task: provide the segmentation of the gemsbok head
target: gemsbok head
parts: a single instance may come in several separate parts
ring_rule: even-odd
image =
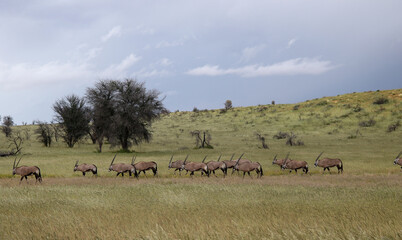
[[[17,157],[16,157],[13,164],[13,170],[12,172],[13,176],[16,175],[16,174],[21,176],[20,182],[20,184],[24,177],[25,178],[27,182],[27,177],[31,175],[34,175],[36,179],[36,181],[42,182],[42,178],[40,169],[36,166],[18,166],[22,158],[22,156],[18,161],[16,165],[16,161]]]
[[[324,173],[326,169],[331,173],[329,169],[336,166],[338,170],[338,174],[341,173],[343,173],[343,164],[341,160],[340,159],[336,159],[328,158],[319,159],[323,152],[321,152],[316,159],[314,165],[316,167],[318,166],[323,168],[323,173]]]
[[[81,171],[84,177],[86,173],[87,172],[91,172],[94,174],[92,175],[97,175],[97,167],[93,164],[87,164],[85,163],[78,165],[79,160],[77,160],[74,167],[74,172],[79,171]]]

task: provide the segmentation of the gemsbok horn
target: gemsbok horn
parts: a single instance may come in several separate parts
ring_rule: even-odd
[[[81,171],[84,177],[86,173],[87,172],[91,172],[94,174],[92,175],[97,175],[97,169],[96,165],[92,164],[87,164],[85,163],[78,165],[79,160],[77,160],[74,167],[74,172],[79,171]]]
[[[336,166],[338,170],[338,174],[341,173],[343,173],[343,164],[341,160],[340,159],[324,158],[319,160],[320,156],[324,153],[322,152],[321,152],[316,159],[314,165],[316,167],[318,166],[323,168],[323,173],[324,173],[326,169],[331,173],[329,169]]]
[[[117,173],[116,178],[120,173],[124,178],[124,173],[127,172],[129,173],[129,176],[131,176],[133,172],[136,177],[137,174],[135,170],[134,166],[130,165],[132,164],[120,163],[114,164],[115,159],[117,155],[118,154],[116,154],[110,164],[109,168],[109,172],[112,171],[118,172]]]
[[[22,156],[18,161],[16,165],[16,161],[17,157],[16,157],[13,164],[13,169],[12,174],[13,176],[16,174],[21,176],[20,182],[20,184],[24,177],[25,178],[27,182],[27,177],[31,175],[34,175],[36,179],[36,181],[42,182],[42,178],[40,169],[36,166],[18,166],[22,158]]]

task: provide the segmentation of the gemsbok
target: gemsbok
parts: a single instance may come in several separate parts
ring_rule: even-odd
[[[78,165],[79,160],[77,160],[74,167],[74,172],[79,171],[81,171],[84,177],[86,173],[87,172],[91,172],[94,174],[92,175],[97,175],[97,167],[93,164],[87,164],[85,163]]]
[[[400,157],[402,153],[402,150],[395,159],[394,161],[394,165],[396,165],[396,164],[400,166],[401,166],[401,170],[402,168],[402,158],[400,158]]]
[[[134,164],[136,157],[133,157],[131,164],[138,172],[139,173],[134,175],[137,177],[138,179],[138,177],[141,172],[143,172],[146,177],[146,171],[151,170],[152,170],[153,173],[155,177],[156,176],[158,171],[157,167],[157,163],[153,161],[147,162],[142,161]]]
[[[234,156],[234,154],[233,154],[230,160],[228,160],[222,161],[226,164],[226,168],[225,171],[227,175],[227,171],[230,167],[231,168],[233,169],[237,162],[237,160],[232,160]],[[251,161],[247,159],[241,159],[239,162],[239,164],[245,163],[248,162],[246,163],[251,163]],[[235,171],[232,171],[232,176],[234,172]],[[242,156],[244,154],[243,152]]]
[[[113,159],[109,167],[109,172],[112,171],[118,172],[117,173],[116,178],[120,173],[124,178],[124,173],[127,172],[129,173],[129,176],[131,176],[133,172],[136,177],[137,175],[137,174],[135,170],[134,166],[130,165],[132,164],[120,163],[114,164],[115,159],[117,155],[118,154],[116,154]]]
[[[169,162],[168,169],[174,168],[175,169],[174,171],[174,175],[176,175],[176,171],[179,171],[180,176],[181,175],[182,167],[182,165],[184,161],[180,160],[179,160],[172,162],[173,156],[173,154]],[[185,159],[186,160],[188,158],[188,154]]]
[[[235,170],[240,171],[244,172],[243,173],[243,179],[246,173],[251,177],[250,172],[255,171],[256,171],[257,175],[257,179],[259,177],[261,178],[263,175],[263,170],[261,164],[257,162],[246,162],[240,163],[241,157],[244,155],[242,154],[237,161],[234,167],[233,166],[232,175]]]
[[[208,169],[206,164],[204,162],[207,156],[205,156],[202,162],[188,162],[187,164],[187,159],[183,162],[182,166],[182,170],[186,170],[187,171],[186,175],[189,171],[190,172],[190,176],[193,176],[195,171],[201,171],[201,176],[204,173],[209,177]]]
[[[15,164],[16,162],[17,157],[16,157],[13,164],[13,169],[12,174],[13,176],[16,174],[21,176],[20,183],[20,185],[22,181],[24,177],[25,178],[27,182],[27,177],[31,175],[34,175],[36,179],[35,184],[37,181],[42,182],[42,178],[40,169],[36,166],[18,166],[22,157],[21,157],[17,163],[18,164]]]
[[[314,165],[316,167],[318,166],[323,168],[323,175],[326,169],[330,172],[331,175],[330,168],[331,168],[336,166],[338,170],[338,174],[341,173],[343,173],[343,164],[341,160],[339,159],[324,158],[319,160],[320,156],[324,153],[322,152],[321,152],[316,159]]]
[[[286,157],[284,158],[286,159],[280,159],[279,161],[276,157],[278,156],[276,154],[275,156],[272,163],[273,165],[275,164],[279,165],[280,169],[282,169],[282,166],[285,161],[288,157],[289,156],[289,152]]]
[[[308,171],[308,165],[306,161],[294,160],[293,160],[286,158],[285,161],[282,166],[282,169],[290,169],[290,172],[293,170],[295,170],[296,174],[298,169],[302,169],[307,175]]]
[[[207,167],[207,169],[210,176],[211,172],[213,173],[216,178],[215,170],[219,170],[220,169],[223,173],[225,178],[226,174],[226,164],[224,162],[220,162],[221,155],[220,155],[217,161],[208,161],[210,162],[206,163]]]

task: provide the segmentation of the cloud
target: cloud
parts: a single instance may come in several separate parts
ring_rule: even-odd
[[[99,74],[101,78],[118,78],[127,77],[127,70],[131,67],[141,59],[142,58],[133,54],[130,54],[118,64],[113,64],[111,65],[106,69]]]
[[[167,66],[171,65],[172,63],[172,61],[167,58],[164,58],[160,60],[159,63],[161,65],[166,67]]]
[[[65,82],[81,81],[90,81],[94,79],[94,75],[90,68],[90,65],[86,64],[87,63],[80,64],[69,62],[63,63],[55,61],[42,64],[19,63],[12,65],[0,63],[0,85],[5,89],[23,89],[45,85],[54,84]]]
[[[265,44],[262,44],[257,46],[251,47],[247,47],[242,50],[242,53],[241,62],[248,62],[252,59],[266,47]]]
[[[135,72],[131,75],[134,76],[136,78],[142,79],[147,78],[161,77],[165,76],[169,74],[169,72],[165,70],[150,69],[146,69],[144,68],[137,72]]]
[[[297,38],[294,38],[290,40],[287,45],[287,48],[289,48],[293,46],[297,40]]]
[[[113,37],[117,37],[121,36],[121,26],[116,26],[112,28],[106,35],[102,36],[101,40],[103,41],[101,42],[105,42],[107,41],[111,38]]]
[[[243,77],[259,77],[263,76],[284,75],[316,75],[324,73],[336,67],[329,61],[322,61],[316,58],[296,58],[270,65],[263,66],[259,65],[250,65],[238,68],[221,69],[217,64],[213,66],[209,65],[204,65],[204,66],[192,69],[186,72],[187,74],[197,76],[212,76],[233,75],[237,75]]]

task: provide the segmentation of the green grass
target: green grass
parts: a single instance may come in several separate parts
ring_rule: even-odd
[[[19,239],[28,237],[35,239],[108,239],[112,238],[133,239],[294,239],[401,239],[402,233],[399,223],[402,212],[402,173],[400,167],[393,165],[393,159],[402,149],[402,126],[393,132],[387,132],[388,126],[402,119],[402,89],[385,91],[357,93],[312,100],[296,104],[238,107],[223,113],[219,110],[192,112],[176,112],[164,116],[153,124],[154,137],[152,142],[133,147],[138,161],[154,161],[158,162],[159,178],[141,176],[139,180],[124,178],[114,178],[115,174],[107,171],[110,161],[119,149],[111,149],[106,145],[103,153],[96,153],[96,146],[85,140],[71,149],[61,142],[55,142],[51,148],[42,147],[33,133],[35,126],[17,126],[14,130],[28,129],[32,137],[24,142],[22,164],[39,166],[44,178],[42,184],[35,184],[33,179],[19,185],[19,178],[11,176],[13,158],[0,158],[0,239]],[[226,160],[235,152],[237,157],[244,152],[245,158],[262,163],[265,176],[261,179],[242,178],[236,175],[223,179],[221,174],[216,178],[176,176],[166,167],[171,155],[183,159],[188,153],[190,161],[201,161],[206,154],[208,160],[216,160],[221,153]],[[276,153],[282,159],[290,151],[290,158],[307,161],[311,170],[309,175],[289,173],[270,163]],[[321,175],[323,169],[313,168],[314,159],[323,150],[324,156],[341,158],[344,164],[344,174]],[[195,144],[189,133],[194,130],[207,130],[211,133],[213,149],[194,149]],[[76,160],[98,165],[100,178],[93,177],[88,173],[86,178],[72,171]],[[294,147],[285,145],[286,139],[276,140],[272,138],[279,131],[295,133],[306,145]],[[256,135],[257,131],[265,136],[270,149],[262,149]],[[115,162],[131,162],[132,153],[119,153]],[[359,122],[374,119],[377,123],[371,127],[360,127]],[[7,150],[8,144],[4,135],[0,134],[0,150]],[[382,97],[387,97],[389,103],[378,105],[372,103]],[[356,138],[350,138],[358,129],[360,133]]]

